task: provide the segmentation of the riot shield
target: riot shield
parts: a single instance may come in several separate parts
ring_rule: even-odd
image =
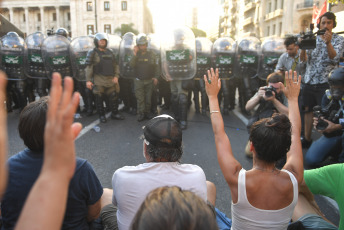
[[[195,38],[193,32],[187,27],[180,27],[167,31],[164,35],[161,45],[161,66],[164,79],[168,80],[186,80],[194,78],[196,71],[196,55]]]
[[[196,38],[195,43],[196,41],[196,60],[197,66],[195,78],[199,79],[203,79],[203,76],[207,74],[207,70],[209,70],[210,69],[212,65],[211,61],[212,43],[208,38],[202,37],[198,37],[200,38]]]
[[[94,48],[94,44],[92,38],[88,36],[83,36],[75,38],[74,38],[70,44],[70,59],[72,67],[73,73],[73,77],[78,81],[86,81],[86,75],[85,71],[86,65],[86,58],[88,51]]]
[[[72,76],[70,59],[69,50],[70,41],[66,37],[59,35],[52,35],[54,36],[49,36],[43,41],[42,50],[42,55],[45,68],[48,74],[48,78],[51,78],[53,72],[59,72],[62,77],[68,76]]]
[[[8,80],[22,80],[26,79],[26,75],[24,73],[24,39],[18,36],[19,35],[13,36],[12,34],[8,33],[8,34],[4,36],[1,38],[0,49],[1,67],[4,72],[6,72]]]
[[[24,61],[24,69],[25,73],[29,78],[46,79],[47,77],[46,71],[44,65],[41,50],[42,45],[43,41],[46,37],[42,32],[35,32],[27,37],[25,40]]]
[[[114,35],[108,34],[108,43],[107,48],[109,48],[113,53],[116,59],[117,64],[118,63],[119,57],[119,53],[121,40],[122,40],[120,36],[116,35]]]
[[[213,60],[212,60],[214,68],[218,68],[219,72],[219,77],[223,79],[229,79],[233,77],[234,75],[233,66],[234,68],[235,54],[235,44],[234,40],[228,37],[223,37],[225,38],[220,38],[215,41],[212,52]]]
[[[267,39],[262,43],[261,54],[259,59],[258,74],[259,79],[266,81],[267,76],[271,73],[274,72],[276,66],[279,58],[285,51],[284,42],[284,40],[280,38],[270,38],[268,39]]]
[[[130,62],[132,58],[134,55],[133,51],[136,44],[136,37],[133,33],[129,32],[124,35],[120,44],[119,59],[119,65],[120,73],[121,77],[131,79],[135,77],[135,73],[134,69],[130,66]]]

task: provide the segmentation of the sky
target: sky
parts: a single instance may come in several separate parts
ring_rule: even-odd
[[[191,26],[191,22],[192,9],[197,6],[198,10],[198,29],[204,30],[208,34],[212,29],[218,29],[219,16],[220,8],[217,0],[149,0],[148,6],[150,9],[153,17],[155,29],[158,32],[163,30],[169,27],[174,27],[180,25],[184,25]]]

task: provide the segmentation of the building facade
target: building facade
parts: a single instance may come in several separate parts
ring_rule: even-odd
[[[147,7],[147,0],[60,0],[56,1],[40,0],[32,0],[28,1],[18,0],[3,0],[0,8],[1,12],[9,21],[15,25],[26,34],[30,34],[37,31],[41,31],[45,32],[50,29],[56,30],[58,28],[63,27],[67,29],[73,37],[91,34],[98,32],[104,32],[113,34],[116,28],[119,28],[123,24],[128,24],[133,23],[135,29],[140,32],[149,33],[153,32],[152,22],[152,18]]]
[[[247,36],[254,36],[262,40],[271,37],[284,37],[290,34],[298,34],[301,32],[306,31],[312,21],[313,5],[315,4],[318,8],[322,6],[324,0],[287,0],[247,0],[243,1],[233,0],[220,0],[223,11],[223,15],[220,17],[219,32],[220,37],[229,36],[235,39]]]

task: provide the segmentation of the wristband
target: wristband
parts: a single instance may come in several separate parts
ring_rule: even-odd
[[[210,114],[215,113],[219,113],[219,111],[210,111]]]

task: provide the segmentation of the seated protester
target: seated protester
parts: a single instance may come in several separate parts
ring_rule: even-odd
[[[337,227],[327,219],[321,211],[314,199],[313,195],[310,191],[304,181],[300,186],[298,201],[293,213],[292,219],[293,223],[289,225],[288,229],[294,229],[289,227],[301,224],[303,228],[297,228],[295,229],[316,230],[324,230],[322,229],[331,230],[338,230],[338,227]]]
[[[304,180],[307,186],[312,193],[330,197],[336,201],[339,207],[340,216],[341,218],[339,224],[339,229],[344,229],[344,218],[343,220],[344,212],[344,185],[343,181],[344,169],[344,164],[334,164],[326,166],[320,168],[309,170],[304,170]]]
[[[287,99],[283,93],[281,87],[280,83],[284,83],[284,78],[281,74],[277,73],[271,73],[267,78],[267,87],[260,87],[258,91],[246,104],[245,108],[247,111],[251,111],[257,106],[259,107],[255,110],[253,115],[249,120],[247,127],[249,131],[252,125],[252,124],[261,119],[271,117],[273,113],[277,113],[276,112],[288,115],[288,103]],[[249,146],[249,141],[246,147],[245,152],[247,156],[252,157]]]
[[[321,107],[314,107],[315,112],[314,121],[314,126],[316,130],[323,134],[318,140],[313,143],[306,153],[305,160],[306,164],[310,167],[318,167],[328,156],[333,155],[339,156],[338,162],[344,162],[344,150],[343,146],[344,144],[343,140],[344,136],[342,130],[344,126],[344,116],[343,112],[344,106],[344,68],[340,67],[330,72],[328,79],[330,86],[330,90],[327,90],[323,97]]]
[[[149,193],[136,214],[133,220],[131,228],[133,230],[162,230],[160,229],[169,230],[181,229],[196,230],[217,230],[218,228],[213,214],[211,210],[204,200],[192,192],[184,190],[176,186],[171,187],[162,187],[155,189]]]
[[[300,89],[301,80],[301,76],[297,77],[294,71],[294,80],[292,72],[286,73],[286,88],[280,82],[284,95],[288,98],[289,110],[289,118],[283,114],[275,114],[270,118],[265,118],[253,124],[250,134],[250,148],[253,153],[253,168],[247,171],[243,169],[241,165],[235,158],[233,154],[230,141],[224,129],[224,123],[220,111],[217,95],[221,86],[221,82],[219,79],[218,70],[211,69],[208,73],[209,83],[205,75],[204,78],[209,99],[211,121],[214,134],[218,161],[223,174],[231,192],[232,204],[232,230],[244,229],[248,230],[252,229],[256,230],[263,229],[287,229],[292,216],[293,211],[298,199],[298,185],[301,184],[303,177],[303,159],[300,136],[301,128],[300,114],[298,107],[298,97]],[[287,160],[282,170],[277,169],[275,165],[278,160],[282,159],[287,154]]]
[[[40,174],[43,162],[43,152],[45,144],[44,139],[45,126],[48,107],[48,97],[44,97],[39,100],[31,103],[24,108],[20,115],[18,127],[19,133],[25,144],[28,148],[11,157],[8,161],[9,177],[7,189],[2,200],[1,207],[3,222],[3,229],[13,229],[17,221],[26,199],[32,187]],[[103,189],[90,163],[83,159],[77,157],[76,162],[75,172],[70,182],[69,187],[67,203],[62,229],[89,229],[89,224],[100,215],[100,199],[103,193]]]
[[[169,115],[163,114],[152,119],[147,122],[143,129],[143,154],[147,162],[136,166],[125,166],[115,171],[112,180],[113,193],[112,200],[113,205],[109,205],[102,209],[101,217],[104,226],[108,229],[115,229],[114,218],[109,218],[108,215],[113,215],[117,208],[117,221],[119,230],[128,230],[137,211],[149,192],[159,187],[166,186],[178,186],[184,190],[189,190],[196,193],[202,200],[211,202],[215,206],[216,194],[216,189],[214,184],[207,181],[204,172],[199,166],[190,164],[182,164],[179,162],[183,154],[182,141],[182,131],[180,123]]]

